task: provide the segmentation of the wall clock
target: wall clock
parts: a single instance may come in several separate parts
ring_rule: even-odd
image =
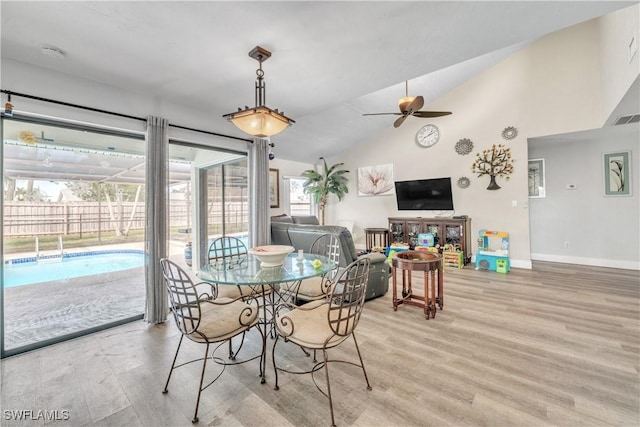
[[[434,145],[439,141],[440,137],[440,132],[437,126],[431,124],[427,124],[420,129],[416,135],[416,139],[419,146],[424,147],[430,147]]]

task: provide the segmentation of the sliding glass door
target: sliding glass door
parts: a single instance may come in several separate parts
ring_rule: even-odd
[[[3,354],[7,355],[27,350],[141,317],[145,303],[144,268],[145,176],[144,136],[68,125],[53,122],[3,118],[2,169],[3,173],[2,282]]]
[[[168,253],[171,259],[190,270],[197,271],[200,265],[208,261],[208,250],[213,239],[223,236],[237,236],[246,242],[248,231],[248,213],[247,166],[246,153],[226,150],[176,141],[171,141],[169,151],[170,163],[189,168],[189,180],[184,173],[182,180],[172,180],[169,185],[169,221],[170,233]]]
[[[247,182],[247,162],[244,158],[223,164],[212,166],[205,169],[207,176],[207,227],[209,239],[224,236],[234,236],[246,239],[248,231],[248,205]]]
[[[145,202],[145,143],[143,134],[127,133],[14,116],[2,119],[2,151],[3,197],[1,206],[3,222],[0,244],[2,251],[0,299],[0,350],[3,357],[40,347],[133,320],[142,318],[145,306],[145,227],[147,211]],[[169,147],[167,195],[169,210],[168,230],[157,230],[168,234],[168,255],[191,271],[193,253],[205,254],[212,238],[229,233],[246,237],[248,226],[247,166],[246,153],[219,149],[204,145],[171,141]]]

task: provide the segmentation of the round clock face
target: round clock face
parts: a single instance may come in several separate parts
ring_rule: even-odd
[[[429,124],[422,127],[418,132],[416,138],[419,145],[423,147],[431,147],[439,141],[440,137],[440,131],[434,124]]]

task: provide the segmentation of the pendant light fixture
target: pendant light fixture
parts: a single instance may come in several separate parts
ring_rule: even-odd
[[[271,52],[259,46],[257,46],[249,52],[249,56],[259,62],[259,68],[256,70],[257,78],[255,85],[255,107],[238,108],[237,112],[226,114],[222,116],[226,118],[242,131],[250,135],[258,137],[266,137],[275,135],[283,131],[295,121],[287,117],[277,109],[273,110],[265,106],[266,90],[264,79],[264,73],[262,69],[262,63],[271,56]]]

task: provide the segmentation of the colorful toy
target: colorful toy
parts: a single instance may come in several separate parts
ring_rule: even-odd
[[[439,249],[435,247],[421,246],[416,246],[415,249],[417,251],[424,251],[436,253],[439,253]]]
[[[478,253],[476,254],[475,265],[476,270],[485,270],[496,271],[502,273],[506,273],[510,271],[509,250],[509,235],[507,232],[486,230],[479,230],[478,247]],[[492,248],[490,239],[501,239],[499,242],[499,248]]]
[[[417,246],[421,246],[432,247],[434,246],[434,235],[431,233],[419,233],[418,236]]]
[[[400,252],[407,251],[409,250],[409,246],[396,243],[392,243],[392,245],[386,248],[385,254],[386,254],[388,263],[389,262],[390,264],[392,261],[393,254]]]
[[[497,258],[499,259],[496,259],[496,272],[501,273],[507,273],[509,270],[509,264],[508,259],[501,258]]]
[[[455,267],[460,269],[464,267],[464,253],[461,249],[461,246],[458,244],[445,244],[443,247],[443,262],[445,267]]]
[[[447,251],[443,251],[443,260],[445,268],[448,267],[454,267],[460,269],[464,267],[464,253],[462,252]]]

